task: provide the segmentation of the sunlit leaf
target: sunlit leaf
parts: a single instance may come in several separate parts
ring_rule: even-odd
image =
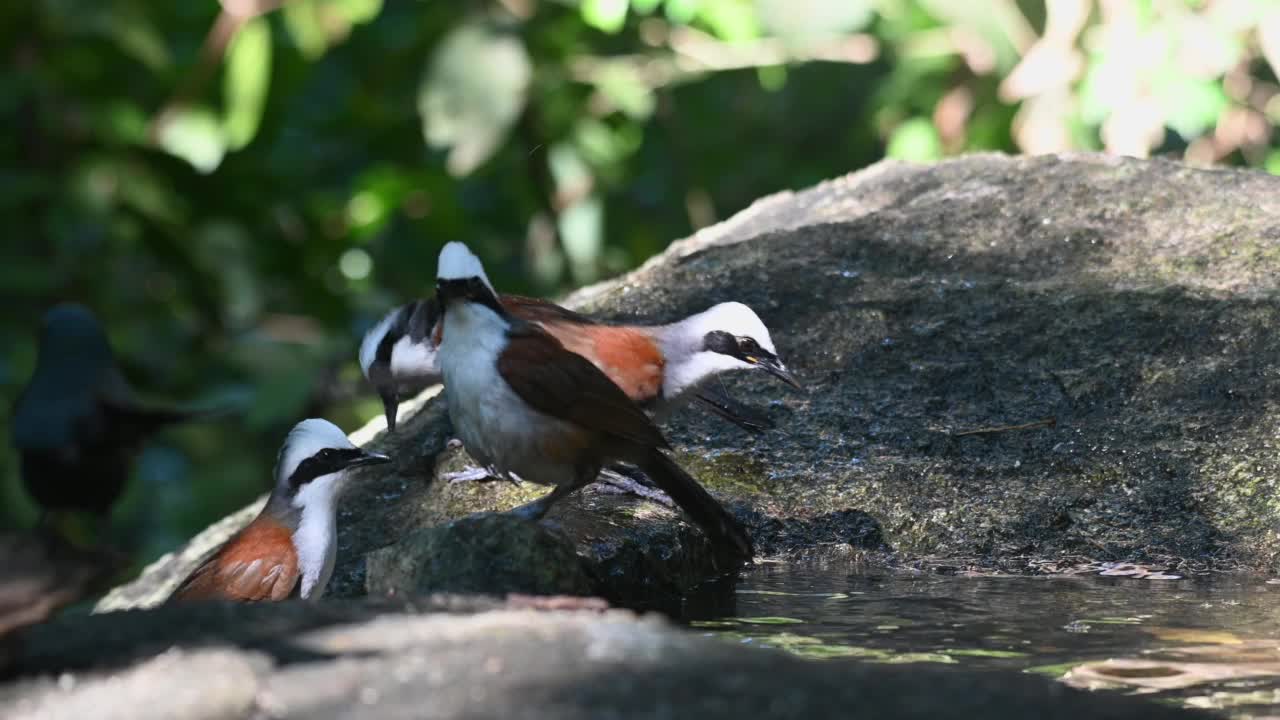
[[[237,150],[248,144],[256,134],[261,120],[270,80],[272,43],[270,27],[266,18],[258,17],[245,24],[230,43],[224,78],[224,130],[229,150]]]
[[[633,10],[639,14],[651,14],[661,4],[662,0],[630,0],[630,5]]]
[[[210,173],[218,167],[226,152],[225,141],[221,125],[214,113],[205,108],[181,108],[173,110],[162,122],[158,134],[159,145],[166,151],[186,161],[201,173]]]
[[[636,66],[622,63],[610,63],[605,66],[595,79],[598,88],[622,112],[635,119],[642,120],[647,119],[652,113],[656,103],[652,89],[645,83]]]
[[[870,0],[755,0],[760,22],[766,32],[794,44],[802,44],[858,30],[866,26],[873,17],[874,6]]]
[[[942,156],[942,143],[937,131],[932,122],[926,118],[913,118],[903,123],[894,130],[886,149],[886,155],[892,158],[914,162],[926,162],[936,160]]]
[[[1161,81],[1157,85],[1157,93],[1165,118],[1165,124],[1176,131],[1183,138],[1189,140],[1199,136],[1216,124],[1219,116],[1228,106],[1229,102],[1218,81],[1189,77],[1173,68],[1167,73],[1162,74]]]
[[[708,27],[719,38],[727,42],[738,42],[756,39],[761,35],[759,15],[752,0],[704,0],[697,18]]]
[[[1266,156],[1265,167],[1268,172],[1275,175],[1280,175],[1280,149],[1273,150]]]
[[[629,0],[582,0],[581,11],[583,19],[587,24],[610,34],[616,33],[624,27],[629,4]]]
[[[598,270],[603,249],[604,207],[598,195],[594,194],[573,204],[560,213],[558,227],[565,252],[568,257],[575,281],[585,284],[598,279]]]
[[[946,26],[964,28],[986,44],[995,64],[991,69],[1006,72],[1014,67],[1020,56],[1018,50],[1019,45],[1034,39],[1034,33],[1015,2],[955,2],[951,0],[917,0],[921,6]]]
[[[778,91],[785,87],[787,79],[787,70],[785,66],[781,65],[771,65],[757,68],[757,75],[761,88],[767,91],[774,92]]]
[[[327,37],[321,19],[316,0],[292,0],[283,5],[283,15],[286,27],[303,56],[313,60],[322,55],[327,48]]]
[[[418,105],[425,140],[431,148],[450,150],[446,166],[452,175],[467,175],[490,157],[499,146],[523,110],[532,73],[531,61],[519,38],[480,23],[471,23],[457,28],[446,37],[433,56],[419,86]]]
[[[380,14],[383,6],[383,0],[330,0],[331,4],[340,10],[351,24],[360,24],[372,21]]]
[[[588,118],[581,121],[576,126],[574,135],[577,147],[587,162],[594,168],[599,169],[603,168],[610,169],[638,150],[642,143],[643,138],[638,127],[630,123],[624,123],[616,128],[598,120]]]
[[[701,0],[666,0],[664,7],[664,11],[667,19],[673,23],[680,24],[688,24],[695,18],[701,4]]]

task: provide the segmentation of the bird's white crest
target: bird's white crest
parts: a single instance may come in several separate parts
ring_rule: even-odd
[[[724,302],[716,305],[701,313],[691,316],[675,325],[682,327],[691,335],[700,339],[710,332],[717,330],[727,332],[733,335],[753,338],[762,348],[776,355],[776,350],[767,327],[755,312],[747,305],[737,302]]]
[[[673,324],[661,327],[656,334],[666,360],[663,388],[663,398],[668,401],[676,401],[710,377],[723,372],[750,369],[755,366],[731,356],[706,350],[705,336],[712,331],[723,331],[736,336],[750,337],[767,352],[777,354],[767,328],[755,312],[746,305],[736,302],[725,302]]]
[[[480,278],[490,290],[497,294],[489,280],[479,258],[462,242],[455,241],[446,244],[439,255],[437,271],[437,278],[443,280],[462,280],[474,277]]]
[[[359,348],[359,360],[363,375],[368,379],[369,369],[376,358],[377,348],[394,323],[398,315],[403,311],[405,306],[401,306],[391,310],[371,328],[366,332]]]
[[[286,480],[303,461],[326,448],[350,449],[355,447],[340,428],[325,419],[311,418],[298,423],[289,433],[282,448],[277,468],[277,482]]]

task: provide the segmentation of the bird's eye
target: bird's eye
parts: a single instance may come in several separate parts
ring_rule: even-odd
[[[738,345],[740,350],[745,353],[759,353],[760,348],[754,339],[747,337],[738,338]]]

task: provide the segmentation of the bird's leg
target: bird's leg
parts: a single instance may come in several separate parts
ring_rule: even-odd
[[[629,493],[674,508],[674,502],[667,494],[649,484],[648,478],[637,468],[631,466],[618,464],[602,470],[598,479],[610,492]]]
[[[578,478],[573,482],[568,484],[558,485],[549,493],[535,500],[507,511],[506,514],[534,521],[541,519],[555,503],[590,483],[595,477],[598,472],[594,471],[587,475],[580,473]]]
[[[501,480],[507,480],[518,487],[522,482],[519,477],[512,473],[502,473],[492,466],[483,467],[471,466],[459,471],[440,474],[440,478],[450,484],[467,482]],[[460,439],[452,438],[446,442],[446,449],[457,449],[463,447]]]

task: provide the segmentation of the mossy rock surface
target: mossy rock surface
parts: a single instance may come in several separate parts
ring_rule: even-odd
[[[1091,156],[1016,157],[977,155],[925,167],[887,162],[804,191],[774,196],[672,247],[631,274],[575,293],[566,304],[608,318],[663,323],[728,299],[749,303],[770,326],[779,353],[807,388],[797,393],[761,374],[725,377],[726,392],[765,409],[778,429],[755,437],[689,407],[664,425],[680,459],[755,532],[762,554],[781,557],[859,554],[886,546],[898,559],[953,558],[1017,570],[1030,558],[1071,555],[1103,560],[1152,560],[1273,570],[1280,545],[1280,441],[1280,179],[1250,171],[1193,169],[1176,163]],[[358,438],[397,455],[396,464],[372,470],[340,514],[340,561],[330,593],[348,597],[366,592],[365,555],[420,530],[476,511],[512,507],[530,491],[497,484],[443,487],[433,479],[451,433],[442,401],[432,398],[390,439],[367,427]],[[550,516],[598,576],[636,576],[675,593],[715,573],[700,534],[672,511],[649,501],[585,491]],[[179,558],[164,561],[117,599],[154,597],[159,579],[180,576]]]

